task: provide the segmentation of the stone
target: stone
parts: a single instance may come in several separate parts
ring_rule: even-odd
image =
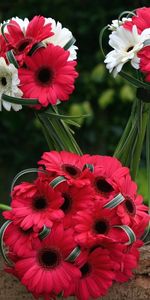
[[[108,293],[105,297],[102,297],[99,299],[104,300],[150,300],[150,246],[143,246],[141,250],[140,260],[138,268],[134,272],[133,279],[128,282],[121,284],[115,283],[110,289]],[[33,296],[27,292],[26,288],[14,277],[12,275],[8,274],[3,271],[3,265],[2,258],[0,258],[0,300],[34,300]],[[70,300],[75,298],[71,297]]]

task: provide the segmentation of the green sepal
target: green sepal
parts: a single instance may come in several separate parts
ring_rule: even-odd
[[[65,49],[63,50],[68,50],[76,41],[76,40],[72,35],[72,37],[66,44],[63,48]]]
[[[9,96],[3,93],[1,98],[3,99],[1,100],[4,100],[10,103],[18,104],[27,106],[30,105],[35,105],[39,104],[39,103],[38,99],[26,98],[20,98]]]
[[[13,50],[11,50],[7,52],[6,55],[9,62],[12,63],[17,69],[19,67],[18,63],[14,55]]]
[[[118,195],[114,197],[114,198],[104,205],[104,208],[110,208],[111,209],[116,207],[120,204],[125,200],[124,196],[120,193]]]
[[[85,167],[84,165],[83,170],[88,169],[93,173],[94,171],[94,165],[90,164],[85,164]]]
[[[116,225],[112,226],[115,228],[119,228],[123,230],[126,234],[127,235],[129,240],[126,244],[127,245],[129,245],[135,242],[136,240],[136,236],[134,232],[129,226],[125,225]]]
[[[57,177],[50,182],[49,185],[53,188],[54,188],[60,184],[61,183],[66,181],[66,178],[63,176],[59,176]]]
[[[0,229],[0,249],[2,256],[5,261],[7,265],[12,266],[12,263],[8,258],[5,252],[3,240],[4,235],[5,231],[12,221],[8,220],[10,221],[6,221],[2,226]]]
[[[79,255],[80,255],[81,251],[80,247],[77,247],[73,249],[73,250],[68,256],[65,260],[70,262],[74,262]]]
[[[39,234],[39,238],[42,240],[46,238],[50,233],[51,232],[51,228],[49,228],[44,225],[43,229],[42,230]]]
[[[35,44],[34,44],[30,51],[29,51],[28,55],[31,56],[33,56],[31,55],[37,51],[37,50],[41,48],[45,48],[45,47],[44,43],[40,42]]]
[[[17,173],[12,182],[11,187],[11,194],[17,181],[20,177],[26,174],[31,173],[43,173],[48,175],[48,172],[44,170],[36,168],[31,168],[23,170],[18,173]]]

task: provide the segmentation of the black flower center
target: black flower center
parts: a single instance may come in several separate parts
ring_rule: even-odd
[[[104,194],[102,193],[107,194],[108,194],[114,191],[114,190],[111,184],[110,184],[103,178],[98,177],[98,178],[95,179],[95,185],[98,192]]]
[[[32,41],[32,39],[30,38],[26,38],[28,39],[24,39],[20,41],[19,42],[17,46],[18,47],[16,47],[18,52],[23,52],[26,48]]]
[[[91,265],[89,263],[85,263],[80,269],[81,272],[83,277],[87,276],[91,271]]]
[[[67,213],[71,208],[72,204],[72,200],[71,196],[67,193],[63,193],[62,195],[64,199],[64,202],[61,207],[61,211],[62,209],[64,213]]]
[[[20,229],[21,233],[25,235],[29,235],[29,234],[33,233],[33,228],[32,227],[26,230],[24,230],[24,229],[20,227]]]
[[[52,75],[54,75],[52,70],[50,68],[45,67],[41,68],[39,71],[38,69],[37,75],[37,79],[40,84],[45,85],[50,84],[52,81],[54,76]]]
[[[63,164],[62,167],[63,171],[64,171],[70,175],[70,176],[74,177],[78,177],[79,176],[81,172],[80,169],[75,166],[67,164]]]
[[[7,85],[7,81],[5,77],[2,77],[1,79],[1,83],[4,87],[5,86]]]
[[[135,205],[131,199],[130,198],[126,198],[125,202],[124,203],[126,209],[128,213],[128,214],[133,215],[135,215],[136,210]]]
[[[61,256],[59,252],[57,251],[59,250],[53,249],[49,249],[45,248],[45,249],[40,250],[38,254],[38,259],[41,266],[45,268],[49,268],[51,269],[57,267],[59,265],[61,260]]]
[[[133,48],[135,47],[131,46],[127,49],[127,52],[130,52],[132,49],[133,51]]]
[[[109,229],[109,225],[107,221],[102,219],[103,220],[97,220],[94,225],[94,231],[98,234],[106,234],[107,233]]]
[[[43,209],[47,208],[47,200],[45,198],[41,197],[38,197],[34,199],[33,204],[34,209],[39,210],[45,210]]]

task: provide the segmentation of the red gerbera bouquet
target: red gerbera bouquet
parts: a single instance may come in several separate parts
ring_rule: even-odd
[[[12,186],[11,201],[11,210],[3,213],[4,217],[8,220],[2,227],[1,232],[3,236],[2,241],[7,249],[7,255],[2,246],[2,252],[8,266],[6,270],[16,276],[36,298],[41,296],[45,299],[55,298],[60,294],[65,297],[74,295],[81,300],[87,300],[91,298],[97,298],[105,294],[114,281],[125,282],[132,276],[132,269],[137,267],[139,255],[138,248],[144,243],[140,240],[149,221],[148,209],[143,203],[142,197],[137,194],[137,185],[132,180],[128,168],[122,166],[118,159],[107,156],[96,156],[74,154],[64,151],[59,152],[51,151],[43,154],[37,170],[27,170],[26,172],[37,172],[36,179],[32,182],[23,182],[16,186],[16,182],[22,174],[18,174]]]
[[[137,119],[136,108],[132,115],[127,129],[115,153],[116,157],[83,154],[72,135],[72,132],[67,123],[74,124],[70,116],[60,115],[57,104],[68,99],[74,88],[74,82],[77,75],[75,68],[76,51],[75,40],[69,30],[53,19],[36,16],[31,21],[27,19],[13,18],[1,25],[0,41],[1,45],[0,62],[1,66],[0,77],[1,86],[0,91],[0,103],[7,109],[19,110],[23,104],[32,108],[40,122],[49,146],[50,151],[43,154],[37,168],[24,170],[17,174],[12,182],[10,207],[0,203],[0,208],[4,210],[3,215],[6,220],[0,230],[0,248],[6,264],[5,271],[15,275],[27,289],[36,299],[42,297],[46,300],[74,296],[80,300],[87,300],[105,295],[113,282],[124,282],[131,278],[133,269],[137,267],[139,256],[139,249],[143,244],[142,238],[149,223],[150,219],[147,206],[143,204],[143,198],[138,193],[134,178],[139,162],[139,152],[133,165],[131,159],[137,144],[140,152],[144,136],[139,134],[133,147],[132,143],[134,137],[130,133],[133,129],[133,116]],[[133,35],[138,44],[135,48],[141,51],[145,36],[144,20],[139,30],[136,29],[137,20],[140,16],[137,10],[137,16],[124,21],[113,22],[109,29],[114,30],[111,45],[117,45],[121,37],[125,32],[125,40],[121,43],[125,45],[127,38],[131,42]],[[127,42],[128,49],[126,57],[121,58],[116,56],[117,49],[106,58],[107,67],[116,73],[120,71],[124,63],[130,58],[134,67],[138,65],[139,59],[133,55],[133,51]],[[30,173],[36,174],[34,180],[26,181],[21,177]],[[145,102],[140,102],[141,107],[145,107]],[[18,179],[22,182],[17,183]]]

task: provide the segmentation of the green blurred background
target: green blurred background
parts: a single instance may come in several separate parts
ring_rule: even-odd
[[[72,114],[90,114],[90,118],[78,120],[83,128],[76,130],[76,138],[84,152],[102,154],[112,155],[115,148],[124,128],[130,113],[131,106],[135,96],[135,90],[119,76],[115,79],[107,73],[103,61],[103,57],[99,47],[99,34],[101,29],[106,25],[111,23],[111,20],[117,18],[120,13],[125,10],[132,10],[141,6],[149,6],[149,1],[122,1],[116,0],[112,1],[108,0],[75,0],[71,1],[67,0],[29,0],[3,1],[0,2],[0,21],[6,20],[14,16],[25,17],[32,18],[35,14],[53,18],[60,21],[64,26],[69,28],[73,33],[77,40],[78,52],[78,67],[79,77],[76,82],[76,89],[71,97],[69,102],[65,104],[61,104],[61,111]],[[7,202],[9,198],[10,183],[17,172],[25,168],[34,167],[39,159],[42,153],[48,149],[38,122],[35,119],[33,110],[28,109],[24,109],[18,113],[2,111],[0,114],[0,202]],[[140,192],[147,198],[146,176],[144,168],[142,168],[138,180],[140,184]],[[107,35],[104,41],[104,46],[107,52]],[[143,154],[143,167],[144,165],[144,152]]]

